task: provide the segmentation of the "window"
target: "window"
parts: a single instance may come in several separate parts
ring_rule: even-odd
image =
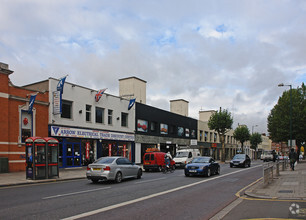
[[[218,134],[214,133],[214,142],[218,141],[217,140],[217,135]]]
[[[169,125],[169,134],[176,134],[176,127],[173,125]]]
[[[204,140],[203,139],[203,132],[204,131],[200,130],[200,141]]]
[[[204,141],[207,142],[208,140],[208,132],[205,132],[205,134]]]
[[[104,123],[104,108],[102,108],[96,107],[96,123]]]
[[[72,119],[72,102],[70,101],[62,100],[62,110],[61,117],[63,118]]]
[[[148,121],[143,120],[139,119],[137,121],[137,131],[143,132],[147,132],[148,130]]]
[[[152,132],[156,132],[157,127],[157,123],[155,122],[151,122],[151,130]]]
[[[86,120],[87,122],[91,122],[91,105],[86,105]]]
[[[112,125],[113,114],[113,110],[108,110],[108,124],[111,125]]]
[[[124,127],[128,127],[128,114],[126,113],[121,113],[121,126]]]

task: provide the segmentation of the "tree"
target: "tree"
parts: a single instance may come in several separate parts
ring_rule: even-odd
[[[250,133],[248,127],[244,125],[239,125],[241,126],[238,126],[235,130],[233,135],[235,139],[239,141],[241,144],[242,153],[244,153],[243,146],[244,146],[244,142],[248,141],[250,138]]]
[[[257,148],[258,144],[262,143],[262,138],[260,134],[256,132],[257,133],[253,133],[250,137],[251,148],[255,150],[255,158],[257,161]]]
[[[292,139],[296,140],[296,144],[298,147],[298,154],[302,143],[306,141],[306,99],[305,101],[306,93],[306,87],[303,82],[300,87],[286,91],[284,91],[282,95],[278,100],[277,104],[273,108],[270,113],[268,117],[268,131],[271,138],[273,142],[287,142],[290,138],[290,94],[291,92],[292,104],[292,111],[291,115],[292,119]]]
[[[210,130],[214,130],[218,133],[222,147],[221,160],[223,162],[225,162],[225,135],[228,131],[232,129],[233,119],[231,116],[231,113],[226,110],[221,110],[221,107],[218,113],[218,111],[212,114],[208,122],[208,126]]]

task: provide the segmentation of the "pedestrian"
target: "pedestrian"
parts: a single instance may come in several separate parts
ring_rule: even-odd
[[[273,158],[273,162],[277,161],[276,160],[276,153],[274,149],[272,152]]]
[[[293,148],[291,148],[291,150],[289,154],[290,166],[293,171],[294,171],[294,169],[295,163],[297,159],[297,155]]]

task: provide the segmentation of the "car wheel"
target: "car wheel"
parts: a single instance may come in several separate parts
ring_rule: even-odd
[[[137,179],[140,179],[142,175],[142,171],[143,170],[139,169],[137,175]]]
[[[207,173],[207,175],[205,176],[210,177],[211,176],[211,172],[210,168],[208,168]]]
[[[244,166],[245,168],[248,167],[247,163],[245,161]]]
[[[90,180],[94,183],[98,183],[98,180],[96,179],[92,179]]]
[[[159,166],[158,169],[159,172],[163,172],[161,171],[163,170],[161,166]]]
[[[231,163],[230,165],[231,169],[233,166]]]
[[[251,163],[249,163],[248,166],[249,168],[251,165]]]
[[[216,171],[217,176],[219,173],[220,175],[220,167],[218,167]]]
[[[188,177],[191,175],[187,173],[186,174],[185,172],[185,176]]]
[[[122,173],[121,172],[117,172],[115,179],[116,184],[117,183],[120,183],[122,180]]]

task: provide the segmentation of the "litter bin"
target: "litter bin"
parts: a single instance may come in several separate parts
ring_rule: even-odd
[[[8,158],[2,157],[0,157],[0,173],[7,173],[9,172],[8,165]]]

